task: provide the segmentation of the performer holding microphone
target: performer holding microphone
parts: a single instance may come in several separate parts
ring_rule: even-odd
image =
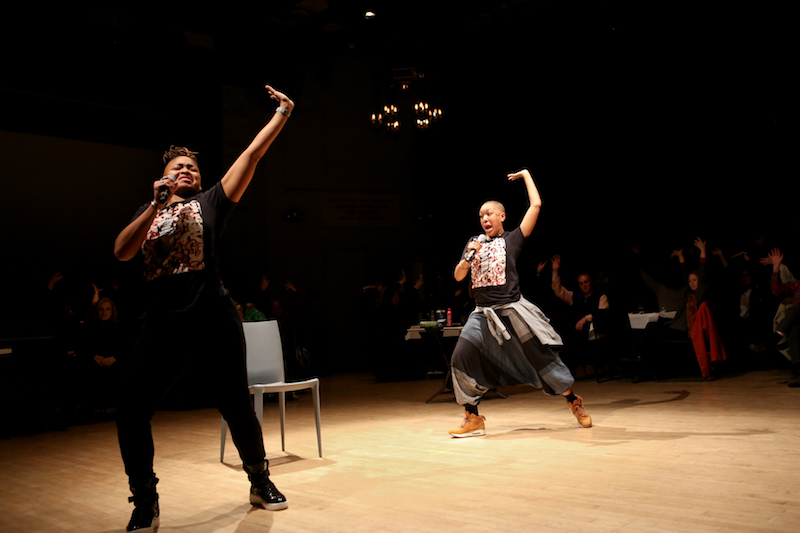
[[[582,398],[574,394],[571,387],[575,379],[556,353],[549,346],[562,344],[561,338],[542,311],[521,295],[516,262],[525,240],[532,232],[538,219],[542,203],[538,190],[529,171],[522,170],[508,175],[510,182],[521,178],[525,184],[530,204],[518,228],[508,232],[503,228],[506,216],[504,205],[494,200],[484,202],[479,211],[480,223],[485,234],[468,242],[454,271],[455,280],[460,282],[470,275],[477,307],[464,326],[452,356],[451,369],[456,402],[465,407],[465,418],[460,426],[449,431],[454,438],[485,435],[485,417],[478,415],[478,402],[489,389],[522,384],[529,384],[551,395],[561,394],[566,398],[570,409],[582,427],[591,427],[592,422],[582,403]]]
[[[196,153],[182,147],[172,147],[164,155],[165,177],[153,183],[153,200],[141,207],[115,240],[115,256],[122,261],[131,260],[141,248],[149,290],[147,309],[125,373],[117,419],[119,443],[135,506],[127,531],[155,531],[159,524],[159,510],[153,466],[154,450],[150,422],[159,401],[188,365],[204,364],[211,367],[214,381],[207,386],[214,393],[220,411],[227,422],[251,484],[250,502],[271,510],[287,508],[286,499],[270,481],[262,434],[251,402],[247,384],[244,337],[238,312],[219,276],[218,241],[227,216],[246,190],[254,174],[257,164],[284,126],[294,107],[294,102],[267,84],[266,91],[278,104],[275,114],[228,170],[220,182],[203,191]]]

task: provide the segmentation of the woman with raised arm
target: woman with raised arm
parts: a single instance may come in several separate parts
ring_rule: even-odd
[[[159,510],[153,466],[154,450],[150,421],[161,398],[189,365],[203,364],[210,367],[214,380],[209,386],[228,425],[251,483],[250,502],[271,510],[286,509],[287,501],[270,480],[261,431],[251,402],[247,384],[244,339],[239,314],[219,275],[218,241],[227,216],[246,190],[253,177],[257,164],[284,126],[295,104],[284,94],[267,85],[268,96],[279,104],[275,113],[218,183],[203,191],[196,152],[173,146],[164,155],[164,176],[152,184],[152,201],[143,205],[115,240],[115,256],[122,261],[131,260],[141,249],[148,288],[146,311],[125,372],[117,416],[119,443],[135,506],[127,531],[154,531],[159,525]]]
[[[530,172],[526,169],[506,175],[509,181],[521,180],[525,185],[529,205],[518,227],[506,232],[504,225],[507,217],[504,205],[494,199],[484,202],[478,213],[483,234],[471,238],[463,250],[461,257],[454,270],[455,280],[461,281],[469,277],[477,305],[464,326],[451,358],[451,369],[454,393],[458,404],[464,407],[464,419],[459,426],[448,431],[452,437],[460,438],[485,435],[485,418],[478,414],[478,404],[487,391],[503,386],[529,384],[552,395],[563,395],[581,427],[592,427],[592,419],[583,405],[583,399],[572,392],[574,378],[552,347],[562,345],[562,340],[542,311],[521,295],[516,262],[523,245],[536,226],[542,205],[541,197]]]
[[[772,292],[776,296],[792,297],[792,305],[786,312],[783,318],[776,328],[776,334],[788,340],[788,349],[792,364],[790,378],[787,385],[792,388],[800,387],[800,280],[784,284],[781,279],[781,267],[784,257],[779,248],[775,248],[768,253],[767,261],[773,265],[771,283]]]

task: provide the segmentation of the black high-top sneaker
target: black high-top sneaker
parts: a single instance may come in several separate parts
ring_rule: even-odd
[[[251,504],[261,506],[265,509],[275,511],[285,509],[289,506],[285,497],[275,486],[269,478],[268,463],[264,462],[256,465],[244,465],[245,470],[251,483],[250,498]]]
[[[136,531],[142,533],[149,533],[157,531],[159,524],[159,514],[158,495],[155,489],[158,479],[154,476],[141,483],[135,483],[131,481],[130,486],[133,496],[129,498],[129,502],[133,502],[135,507],[130,520],[127,526],[127,531]]]

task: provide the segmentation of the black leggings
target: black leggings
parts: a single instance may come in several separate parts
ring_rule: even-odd
[[[262,433],[253,408],[247,384],[245,344],[239,314],[229,297],[186,313],[165,315],[148,315],[134,344],[129,363],[125,371],[117,416],[118,438],[126,472],[133,484],[152,477],[154,449],[150,423],[159,401],[189,365],[203,364],[209,366],[208,376],[213,376],[208,383],[201,384],[215,396],[217,406],[230,427],[232,437],[245,466],[262,463],[265,459]]]

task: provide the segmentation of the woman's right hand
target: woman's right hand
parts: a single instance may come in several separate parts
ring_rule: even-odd
[[[171,174],[163,177],[159,180],[153,182],[153,199],[157,206],[162,207],[168,204],[171,197],[177,188],[177,181]],[[159,202],[158,195],[159,197],[159,189],[165,185],[169,190],[165,203]]]
[[[467,247],[470,251],[474,249],[477,255],[480,251],[482,247],[482,243],[477,240],[473,240],[468,243]]]

